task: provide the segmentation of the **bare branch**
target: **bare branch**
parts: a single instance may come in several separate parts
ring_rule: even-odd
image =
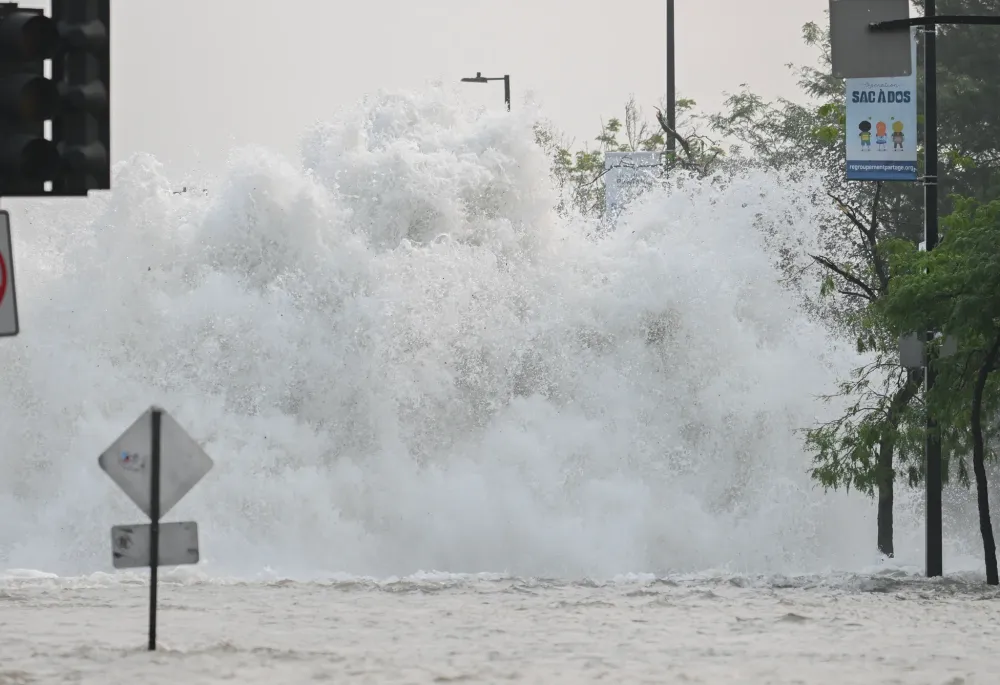
[[[834,272],[842,278],[864,292],[865,298],[872,302],[876,301],[879,299],[877,294],[866,284],[858,278],[848,273],[829,259],[825,257],[810,254],[811,258],[824,267]]]
[[[871,205],[869,229],[865,235],[867,239],[873,266],[879,281],[883,295],[888,289],[889,277],[885,262],[878,248],[879,204],[884,186],[883,181],[877,181]]]
[[[869,295],[848,290],[837,290],[838,293],[846,296],[853,297],[865,300],[870,301]]]
[[[687,160],[676,160],[682,167],[696,170],[706,175],[710,167],[721,154],[720,150],[716,149],[713,156],[700,165],[694,162],[696,156],[692,148],[692,141],[704,142],[706,141],[717,148],[717,143],[704,136],[693,134],[686,137],[681,135],[674,129],[669,126],[662,111],[655,107],[657,120],[663,131],[678,141]]]
[[[581,183],[580,186],[583,187],[589,186],[595,183],[599,180],[611,170],[619,168],[640,169],[646,168],[655,169],[661,168],[659,164],[653,164],[623,165],[619,163],[606,167],[601,171],[591,180],[585,183]]]

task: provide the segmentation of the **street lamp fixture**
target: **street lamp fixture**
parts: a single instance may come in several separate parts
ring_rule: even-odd
[[[461,79],[462,82],[473,83],[486,83],[492,81],[504,81],[505,103],[508,111],[511,111],[510,78],[509,74],[502,77],[483,77],[481,72],[477,72],[475,77],[466,77]]]

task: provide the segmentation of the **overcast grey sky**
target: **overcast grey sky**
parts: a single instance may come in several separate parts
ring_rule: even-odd
[[[114,158],[121,159],[136,151],[152,152],[174,170],[218,166],[235,144],[254,142],[294,155],[303,128],[379,88],[418,89],[435,80],[453,81],[481,70],[487,76],[511,74],[515,107],[529,90],[559,126],[579,141],[597,134],[601,118],[616,115],[632,92],[649,112],[665,93],[665,0],[284,0],[113,0],[114,61]],[[797,94],[786,62],[813,62],[813,54],[801,44],[800,26],[808,20],[823,21],[827,0],[677,0],[677,83],[682,96],[695,98],[704,108],[720,105],[723,92],[745,82],[766,96]],[[502,84],[467,84],[460,92],[473,105],[502,106]],[[46,6],[41,0],[21,4]]]

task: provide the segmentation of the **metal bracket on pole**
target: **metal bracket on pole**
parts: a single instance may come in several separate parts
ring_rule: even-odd
[[[869,24],[870,30],[876,32],[898,31],[918,26],[928,28],[933,28],[939,25],[1000,25],[1000,16],[973,16],[951,15],[937,15],[933,17],[917,17],[874,22]]]

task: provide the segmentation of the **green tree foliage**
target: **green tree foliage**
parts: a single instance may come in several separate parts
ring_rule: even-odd
[[[633,96],[625,105],[623,118],[612,118],[602,122],[600,132],[595,138],[596,147],[573,151],[572,141],[567,142],[550,126],[539,124],[535,130],[537,143],[551,156],[553,174],[562,193],[562,200],[558,208],[562,212],[573,211],[587,217],[598,217],[604,215],[604,155],[609,152],[664,151],[667,145],[666,125],[658,109],[655,121],[650,123]],[[680,152],[673,164],[705,172],[721,151],[713,147],[709,141],[688,130],[696,119],[692,113],[696,102],[688,99],[679,99],[677,103]],[[670,160],[665,160],[665,166],[670,166]]]
[[[931,359],[937,374],[935,386],[926,400],[933,414],[958,443],[970,441],[973,461],[988,582],[998,585],[996,549],[991,523],[986,471],[987,439],[995,443],[1000,412],[1000,384],[995,373],[1000,361],[1000,199],[984,205],[966,198],[957,200],[955,213],[944,222],[949,230],[939,247],[929,252],[919,252],[909,243],[893,243],[890,264],[895,275],[887,296],[878,304],[884,321],[895,333],[938,329],[943,334],[931,350]],[[957,342],[957,353],[941,355],[941,342],[949,338]],[[963,451],[957,456],[967,474]]]
[[[805,157],[826,168],[826,193],[841,213],[818,230],[826,237],[820,253],[811,255],[812,262],[826,272],[820,294],[826,301],[815,301],[812,308],[839,331],[850,334],[871,361],[853,372],[828,399],[846,400],[846,409],[837,420],[806,430],[806,443],[814,456],[813,477],[826,488],[854,488],[879,498],[878,548],[888,555],[893,553],[892,530],[893,484],[899,475],[915,486],[924,478],[922,372],[898,367],[898,338],[879,306],[890,290],[894,271],[888,268],[888,247],[901,237],[912,245],[922,237],[922,186],[910,183],[862,183],[845,181],[845,102],[843,81],[831,75],[829,30],[809,23],[803,29],[803,40],[819,52],[817,67],[794,67],[806,101],[768,101],[745,88],[728,98],[726,110],[710,118],[713,130],[734,141],[733,152],[750,155],[758,163],[774,168],[794,167]],[[939,170],[943,189],[984,200],[996,197],[1000,175],[1000,121],[994,104],[1000,101],[1000,84],[995,76],[1000,66],[994,30],[979,25],[942,28],[939,33],[939,100],[941,165]],[[940,14],[1000,14],[1000,0],[941,0],[937,7]],[[946,431],[946,453],[957,453],[968,446],[958,425]],[[918,40],[918,88],[922,87],[922,35]],[[963,460],[954,461],[960,482],[968,479]],[[946,213],[950,206],[946,200],[941,207]]]
[[[878,499],[877,547],[888,556],[894,554],[893,531],[894,481],[901,470],[912,483],[920,480],[920,441],[914,437],[915,401],[919,399],[921,374],[898,368],[897,342],[880,320],[873,306],[884,297],[891,281],[883,243],[897,235],[913,235],[919,207],[915,184],[858,183],[845,181],[845,84],[831,75],[829,31],[811,23],[803,27],[803,40],[819,52],[816,67],[791,67],[806,98],[800,102],[783,99],[771,102],[744,87],[726,100],[726,110],[709,118],[713,131],[732,141],[731,153],[748,156],[758,166],[812,174],[817,164],[824,170],[824,196],[817,200],[830,202],[838,211],[816,228],[821,237],[817,249],[787,261],[785,269],[793,285],[806,267],[822,269],[822,285],[818,293],[804,293],[808,308],[838,334],[850,336],[869,361],[846,378],[826,400],[846,400],[846,411],[836,420],[806,430],[806,444],[814,456],[813,477],[826,488],[854,488]]]
[[[846,409],[837,420],[805,430],[805,441],[814,458],[812,476],[825,488],[854,488],[878,499],[878,549],[892,556],[894,484],[899,477],[914,486],[923,480],[924,403],[921,370],[900,369],[897,334],[886,320],[881,304],[890,291],[894,274],[887,261],[899,238],[913,245],[923,238],[923,189],[920,183],[846,182],[845,176],[845,83],[831,74],[829,30],[814,23],[804,25],[802,39],[818,51],[816,66],[790,66],[805,97],[801,101],[765,99],[745,86],[728,97],[723,111],[707,117],[694,117],[689,100],[680,104],[687,121],[678,128],[694,128],[694,123],[707,123],[709,134],[728,143],[726,163],[762,166],[792,174],[813,174],[817,165],[825,170],[823,194],[811,200],[831,203],[838,210],[816,228],[821,239],[817,249],[805,250],[801,244],[782,247],[782,263],[789,285],[800,288],[807,308],[838,334],[850,337],[868,360],[841,383],[827,399],[846,402]],[[948,192],[987,202],[1000,194],[1000,51],[996,50],[996,28],[979,26],[952,26],[939,29],[938,49],[939,165],[943,214],[952,211]],[[626,107],[625,125],[615,118],[603,125],[597,149],[570,153],[571,145],[557,145],[550,134],[545,142],[553,154],[555,172],[569,199],[562,206],[593,216],[603,213],[603,154],[613,150],[656,149],[663,144],[664,120],[655,135],[634,124],[642,119],[633,99]],[[682,145],[688,167],[707,173],[722,151],[718,145],[699,135],[690,135],[696,146]],[[938,14],[1000,14],[1000,0],[938,0]],[[945,427],[945,456],[965,454],[971,444],[968,421]],[[822,285],[818,292],[804,291],[810,269],[821,269]],[[969,481],[965,460],[947,459],[961,483]],[[922,34],[918,34],[918,91],[922,88]],[[923,130],[916,131],[922,159]],[[922,123],[923,97],[917,99]],[[624,128],[628,142],[618,142]]]

